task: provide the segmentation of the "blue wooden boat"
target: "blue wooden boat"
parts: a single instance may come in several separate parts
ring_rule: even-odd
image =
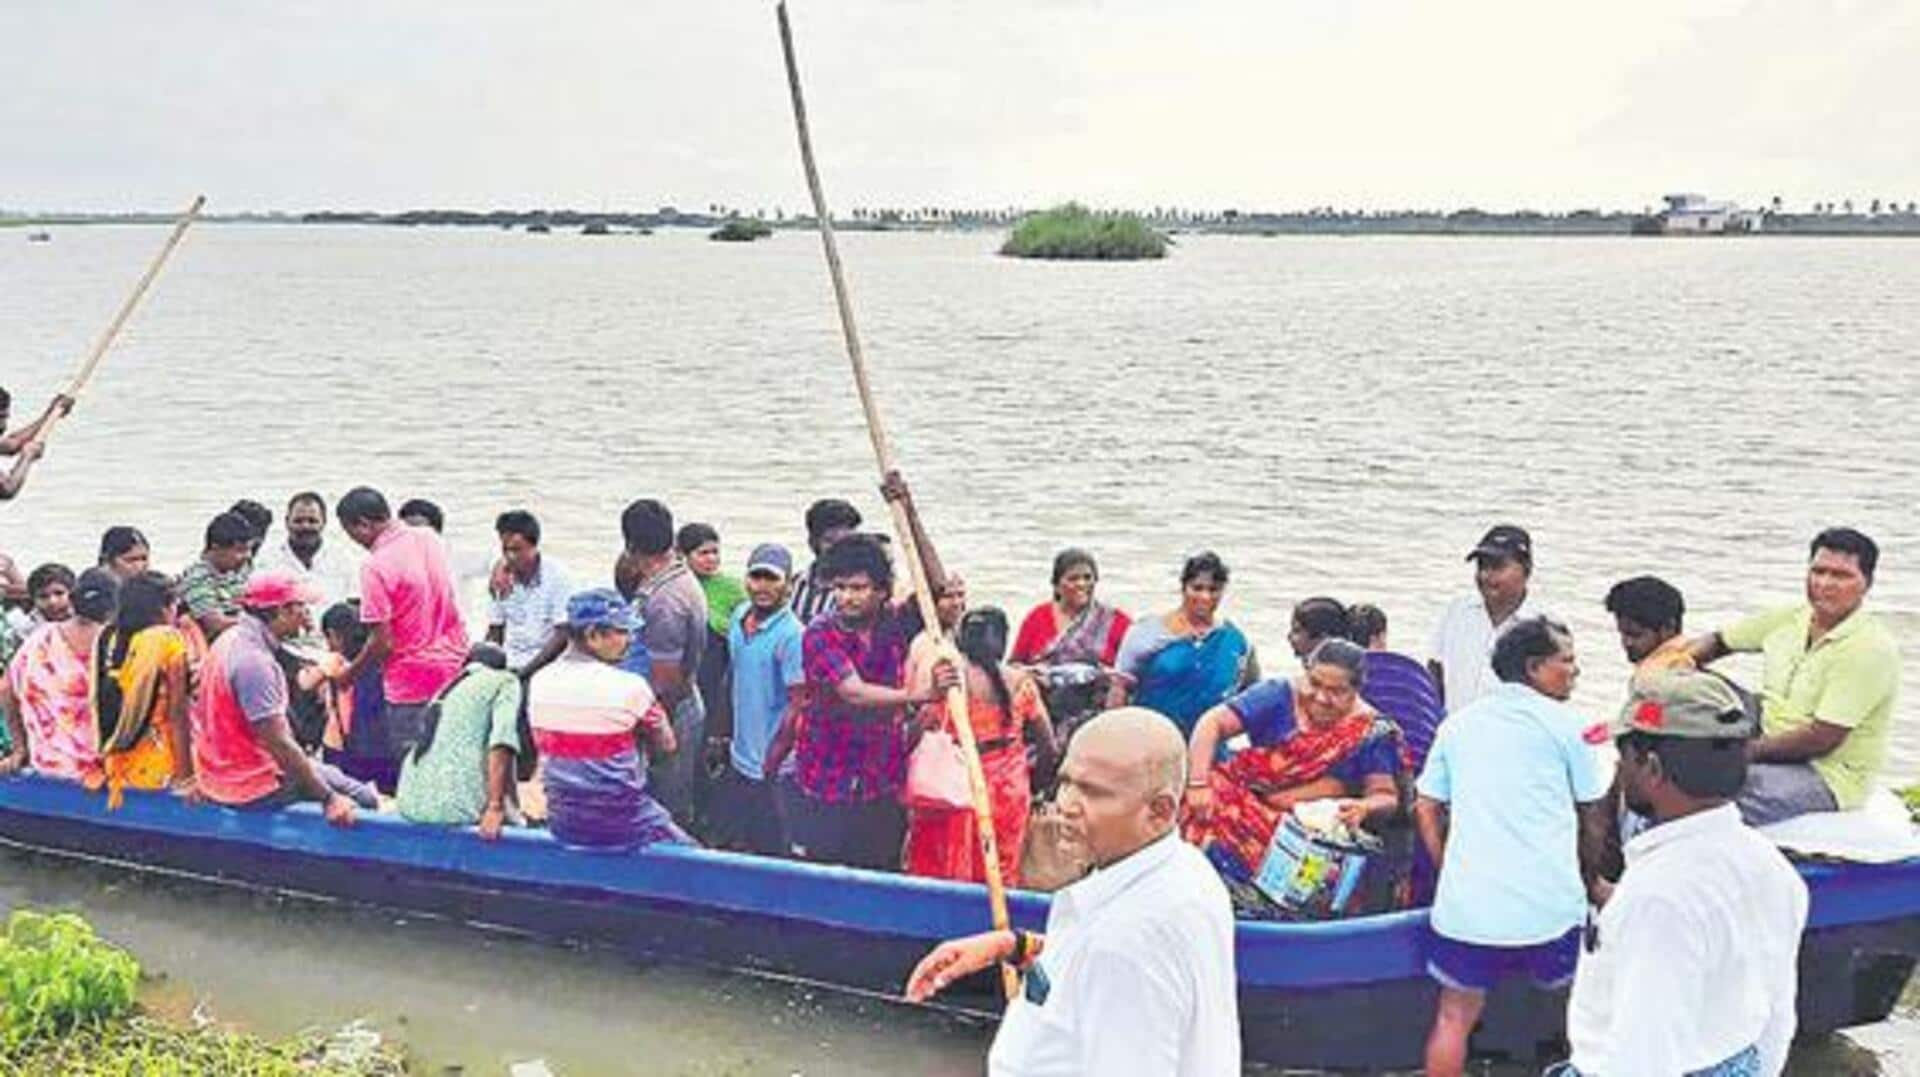
[[[486,844],[469,832],[417,826],[389,817],[367,817],[350,831],[329,827],[311,804],[272,814],[188,805],[171,796],[129,792],[123,808],[109,813],[102,797],[68,783],[26,776],[0,781],[0,842],[41,852],[267,890],[354,901],[564,940],[608,946],[639,956],[804,979],[843,989],[897,995],[912,964],[937,940],[984,929],[986,904],[979,886],[695,849],[657,848],[630,855],[595,854],[561,847],[542,832],[523,832]],[[1244,1044],[1248,1059],[1306,1068],[1385,1068],[1417,1066],[1434,998],[1420,958],[1424,913],[1414,911],[1321,924],[1244,923],[1239,927],[1237,952]],[[1813,896],[1811,922],[1801,957],[1800,1015],[1803,1032],[1816,1033],[1885,1019],[1895,1004],[1920,953],[1920,858],[1888,866],[1804,866]],[[1473,1046],[1481,1054],[1528,1060],[1551,1056],[1561,1044],[1564,998],[1513,986],[1495,994]],[[1044,925],[1047,897],[1016,892],[1011,901],[1014,920],[1032,929]],[[951,1000],[958,1008],[993,1013],[993,998],[983,991]]]

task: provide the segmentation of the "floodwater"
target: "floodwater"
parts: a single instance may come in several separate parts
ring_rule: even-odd
[[[1539,561],[1535,593],[1575,628],[1585,674],[1575,702],[1599,716],[1617,705],[1626,670],[1599,599],[1617,578],[1656,571],[1686,591],[1693,630],[1798,596],[1809,536],[1832,523],[1857,525],[1880,540],[1884,561],[1871,599],[1909,654],[1891,769],[1896,780],[1920,778],[1920,513],[1920,444],[1910,414],[1920,395],[1920,243],[1880,239],[1709,240],[1186,237],[1165,263],[1040,265],[993,258],[994,235],[854,234],[842,242],[888,428],[944,559],[967,576],[974,601],[1023,609],[1044,597],[1053,550],[1081,543],[1101,558],[1103,595],[1133,612],[1170,607],[1181,557],[1211,546],[1234,570],[1227,608],[1280,670],[1290,603],[1321,592],[1385,608],[1396,647],[1419,652],[1445,600],[1472,587],[1462,556],[1490,522],[1530,526]],[[456,549],[480,557],[500,509],[531,507],[576,581],[603,579],[618,548],[618,510],[641,495],[718,525],[734,568],[758,540],[799,542],[806,503],[841,494],[883,519],[816,241],[793,232],[753,245],[712,244],[693,231],[636,236],[238,225],[195,229],[20,498],[0,509],[0,546],[23,561],[88,559],[105,525],[132,522],[153,536],[158,567],[184,568],[208,516],[243,495],[275,505],[307,486],[332,496],[361,481],[444,505]],[[480,997],[496,962],[544,986],[526,995],[491,986],[555,1029],[618,1005],[636,1010],[634,1042],[666,1053],[657,1072],[703,1072],[711,1051],[763,1051],[720,1067],[856,1073],[911,1041],[930,1071],[973,1064],[985,1034],[866,1005],[796,997],[732,979],[621,967],[438,929],[406,930],[407,960],[396,962],[386,928],[276,942],[281,912],[240,906],[213,932],[198,903],[159,896],[132,915],[182,983],[210,982],[220,1012],[262,1007],[274,976],[301,984],[302,1015],[411,981],[408,1038],[444,1029],[483,1066],[505,1054],[506,1012],[461,1023],[453,998]],[[48,245],[0,232],[0,377],[24,414],[63,383],[162,238],[162,228],[62,228]],[[246,950],[275,974],[239,983],[241,960],[204,960],[222,934],[258,940]],[[6,884],[13,892],[38,886],[38,867]],[[600,1051],[596,1022],[573,1037]],[[783,1011],[797,1031],[768,1032]]]

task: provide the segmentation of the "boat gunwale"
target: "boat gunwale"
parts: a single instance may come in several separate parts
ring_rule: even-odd
[[[567,848],[543,831],[508,831],[496,842],[481,841],[471,829],[418,824],[388,815],[363,815],[349,831],[326,824],[317,805],[301,804],[270,812],[186,804],[169,794],[128,791],[121,809],[107,810],[103,796],[66,781],[24,774],[0,781],[0,815],[24,814],[149,835],[165,840],[206,840],[330,862],[424,872],[450,883],[486,883],[528,892],[637,901],[779,920],[879,937],[932,940],[975,932],[987,926],[981,885],[694,847],[657,845],[627,854]],[[1235,957],[1242,988],[1294,989],[1379,983],[1424,976],[1425,909],[1417,909],[1324,922],[1238,922]],[[1810,931],[1920,916],[1920,857],[1889,865],[1797,863],[1814,896]],[[1011,891],[1010,908],[1017,925],[1043,927],[1050,898],[1041,892]],[[118,856],[114,860],[138,871],[146,866]]]

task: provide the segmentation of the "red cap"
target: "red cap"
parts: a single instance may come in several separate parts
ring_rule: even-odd
[[[267,571],[253,574],[249,577],[240,599],[242,605],[249,608],[269,609],[297,602],[312,604],[320,601],[321,597],[317,589],[305,580],[289,572],[281,571]]]

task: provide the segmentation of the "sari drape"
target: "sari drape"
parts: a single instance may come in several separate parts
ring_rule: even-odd
[[[46,624],[32,631],[6,669],[15,704],[28,735],[30,763],[34,770],[45,776],[81,782],[96,789],[102,778],[97,732],[90,707],[91,654],[76,653],[58,624]]]
[[[1020,861],[1031,810],[1031,777],[1022,730],[1046,709],[1036,686],[1029,677],[1009,678],[1010,707],[970,692],[968,710],[988,789],[1002,880],[1008,887],[1018,886]],[[907,874],[979,882],[986,880],[974,811],[970,808],[946,811],[915,809],[910,812],[904,859]],[[950,732],[953,725],[943,702],[930,705]]]
[[[1222,702],[1242,680],[1251,647],[1245,635],[1231,622],[1222,622],[1203,638],[1175,637],[1163,641],[1141,664],[1132,703],[1160,712],[1175,722],[1184,736],[1190,737],[1199,718],[1206,710]]]
[[[1213,768],[1208,779],[1213,798],[1212,815],[1196,842],[1217,861],[1224,855],[1248,878],[1258,870],[1283,813],[1268,805],[1263,797],[1318,780],[1361,750],[1374,733],[1375,715],[1362,709],[1317,730],[1299,726],[1291,735],[1276,744],[1243,750]]]
[[[113,659],[120,641],[117,629],[103,630],[97,646],[92,682],[92,698],[96,714],[102,765],[109,793],[109,810],[120,807],[125,787],[149,790],[166,789],[174,775],[176,762],[172,748],[172,710],[175,705],[170,680],[185,685],[189,658],[187,639],[172,626],[156,625],[137,631],[128,642],[125,655],[116,664]]]

